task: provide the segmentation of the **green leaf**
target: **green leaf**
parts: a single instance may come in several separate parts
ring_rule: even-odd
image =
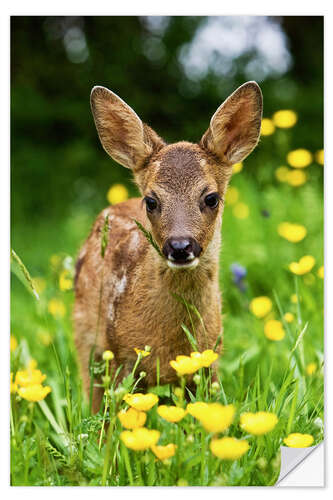
[[[143,233],[147,240],[153,247],[162,258],[164,258],[164,257],[158,246],[153,237],[151,233],[143,227],[141,223],[134,219],[134,221],[139,229],[140,229],[142,233]]]

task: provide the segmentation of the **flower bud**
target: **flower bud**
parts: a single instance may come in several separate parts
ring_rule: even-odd
[[[110,376],[103,376],[102,379],[104,386],[106,386],[106,387],[110,384],[110,380],[111,380]]]
[[[199,374],[198,373],[193,376],[193,380],[196,385],[199,385],[201,380],[201,378]]]
[[[141,371],[139,374],[140,378],[144,378],[146,376],[146,372],[145,371]]]
[[[146,352],[150,352],[151,350],[151,346],[147,345],[146,345],[144,349]]]
[[[103,352],[103,360],[105,361],[109,361],[113,359],[114,357],[114,355],[112,351],[108,350],[107,350]]]
[[[261,458],[258,458],[257,462],[256,462],[259,469],[263,471],[264,470],[266,469],[267,465],[267,460],[263,457],[259,457]]]

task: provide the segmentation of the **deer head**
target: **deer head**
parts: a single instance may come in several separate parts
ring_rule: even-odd
[[[254,82],[247,82],[236,90],[217,110],[212,117],[208,128],[198,144],[183,142],[167,145],[152,129],[142,122],[135,112],[121,99],[108,89],[98,86],[93,88],[91,95],[91,103],[94,119],[101,142],[107,153],[116,161],[133,171],[136,182],[142,194],[151,228],[150,229],[165,258],[165,264],[174,269],[194,268],[204,256],[215,234],[219,233],[225,192],[232,173],[232,165],[243,160],[251,153],[259,140],[262,111],[262,96],[259,86]]]

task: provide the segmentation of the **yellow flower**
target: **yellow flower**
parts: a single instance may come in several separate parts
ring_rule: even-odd
[[[254,435],[262,435],[267,433],[274,429],[278,421],[277,416],[273,413],[261,411],[254,413],[249,412],[247,413],[243,413],[240,417],[240,427],[247,432]]]
[[[294,314],[291,313],[291,312],[287,312],[284,314],[284,318],[287,323],[290,323],[294,321]]]
[[[230,186],[227,191],[225,197],[225,201],[227,205],[232,205],[236,203],[238,201],[239,197],[239,192],[237,188],[232,186]]]
[[[242,202],[239,202],[234,206],[233,211],[234,216],[240,219],[246,219],[249,215],[249,208],[246,204]]]
[[[16,350],[16,349],[18,345],[18,343],[15,337],[11,335],[10,338],[10,350],[11,352],[15,350]]]
[[[157,408],[157,412],[161,417],[169,422],[173,422],[174,423],[178,422],[182,419],[183,419],[186,414],[186,411],[182,408],[174,406],[170,406],[162,405]]]
[[[128,198],[128,191],[126,187],[124,185],[120,184],[113,184],[115,185],[111,186],[107,193],[107,200],[108,200],[110,204],[114,205],[122,202],[127,200]]]
[[[315,158],[317,163],[321,165],[324,165],[324,150],[322,149],[318,151],[315,154]]]
[[[234,164],[232,168],[232,173],[235,174],[240,172],[243,168],[243,163],[241,162]]]
[[[27,387],[29,386],[42,384],[42,382],[46,379],[46,375],[42,373],[39,369],[36,369],[36,362],[32,359],[26,370],[21,370],[17,371],[15,379],[15,383],[23,387]]]
[[[175,360],[170,361],[170,366],[175,370],[176,370],[178,375],[183,376],[181,375],[191,374],[197,371],[201,366],[199,360],[192,358],[188,356],[178,355]]]
[[[67,291],[72,289],[73,287],[73,279],[72,279],[70,271],[69,271],[65,269],[60,273],[59,278],[59,287],[61,291]]]
[[[208,367],[218,358],[218,354],[213,351],[213,350],[209,349],[202,352],[203,353],[196,352],[192,352],[191,354],[191,358],[194,359],[198,360],[202,368],[203,367]]]
[[[294,187],[297,187],[302,185],[306,182],[307,178],[307,176],[305,172],[301,170],[292,170],[288,172],[286,182],[290,185]]]
[[[270,340],[277,341],[282,340],[285,336],[285,332],[283,328],[283,326],[281,322],[273,319],[266,322],[264,326],[264,332],[266,337]]]
[[[64,317],[66,313],[66,308],[63,302],[58,299],[54,298],[49,301],[48,306],[48,310],[51,315],[55,317]]]
[[[235,438],[231,437],[224,437],[220,439],[213,439],[210,444],[210,449],[214,455],[221,459],[228,460],[237,460],[247,452],[249,448],[249,443],[245,440],[239,440]]]
[[[297,296],[296,294],[292,294],[291,297],[291,302],[295,304],[297,304],[298,300]]]
[[[310,363],[306,366],[306,371],[307,375],[311,376],[312,375],[316,372],[317,368],[317,364],[314,362]]]
[[[126,447],[136,451],[141,451],[150,448],[156,444],[160,436],[160,432],[156,430],[150,430],[143,427],[134,429],[133,431],[125,431],[121,432],[120,437]]]
[[[13,373],[10,373],[10,392],[11,394],[16,392],[17,390],[17,386],[16,382],[13,382]]]
[[[288,163],[293,167],[298,168],[303,168],[308,166],[313,161],[311,152],[305,149],[300,148],[300,149],[295,150],[288,153],[287,158]]]
[[[306,229],[303,225],[290,223],[288,222],[283,222],[278,225],[278,229],[277,230],[279,235],[284,238],[293,243],[296,243],[304,239],[307,233]]]
[[[134,350],[139,357],[139,354],[141,354],[141,357],[145,357],[150,355],[151,353],[150,351],[138,349],[139,348],[134,348]]]
[[[267,118],[263,118],[261,124],[261,135],[266,136],[273,134],[275,130],[275,126],[272,120]]]
[[[138,428],[143,427],[145,423],[147,417],[145,412],[139,411],[134,408],[129,408],[128,410],[122,409],[118,414],[118,418],[123,426],[127,429],[134,429]]]
[[[309,434],[294,433],[290,433],[286,438],[285,437],[283,441],[288,447],[301,448],[311,446],[314,440],[313,436]]]
[[[151,409],[158,401],[158,396],[152,393],[143,394],[141,393],[130,394],[128,393],[123,398],[127,404],[139,411],[147,411]]]
[[[261,296],[254,298],[250,303],[249,308],[250,310],[256,317],[261,318],[265,317],[271,310],[272,308],[272,303],[271,299],[265,296]]]
[[[168,445],[162,446],[157,446],[155,445],[151,446],[151,449],[158,459],[163,461],[164,460],[170,458],[175,455],[176,450],[177,446],[175,444],[169,443]]]
[[[289,270],[293,273],[297,275],[302,275],[307,273],[311,271],[311,270],[315,264],[315,260],[313,256],[308,255],[303,257],[298,261],[300,262],[293,262],[289,264]]]
[[[319,278],[324,279],[324,266],[322,266],[318,269],[317,273],[318,277],[321,277]]]
[[[200,418],[201,414],[203,414],[208,407],[208,404],[204,402],[197,402],[193,403],[189,403],[187,406],[186,410],[189,414],[198,419]]]
[[[275,171],[275,175],[278,181],[279,180],[281,182],[286,182],[288,177],[289,169],[285,166],[279,166]]]
[[[280,128],[289,128],[293,127],[296,123],[298,118],[296,112],[295,112],[291,110],[282,110],[275,112],[273,116],[273,121],[275,125],[276,126]]]
[[[104,361],[109,361],[113,359],[114,359],[114,355],[112,351],[108,350],[107,350],[103,352],[103,356],[102,356]]]
[[[226,430],[231,424],[234,418],[235,412],[235,408],[232,404],[224,406],[219,403],[208,403],[207,406],[203,406],[195,408],[196,417],[208,432],[222,432]]]
[[[35,402],[43,400],[51,391],[51,388],[48,386],[43,386],[40,384],[33,384],[35,385],[30,385],[26,387],[22,387],[18,389],[18,393],[22,398],[31,402]]]

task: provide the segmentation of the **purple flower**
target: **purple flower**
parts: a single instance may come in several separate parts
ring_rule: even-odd
[[[247,272],[246,268],[237,263],[233,263],[230,267],[233,277],[233,283],[238,287],[241,292],[245,292],[246,288],[246,285],[243,281],[247,274]]]

